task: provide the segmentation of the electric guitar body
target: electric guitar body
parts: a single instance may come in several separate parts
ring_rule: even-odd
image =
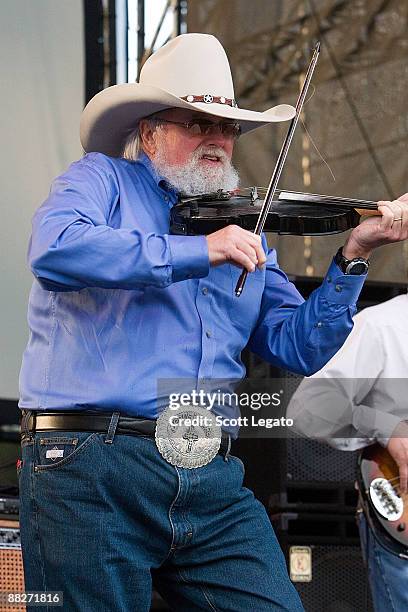
[[[399,471],[397,465],[387,450],[378,444],[364,448],[359,459],[358,485],[362,501],[376,535],[381,542],[396,554],[404,556],[408,555],[408,503],[406,503],[406,496],[401,496],[399,490]]]

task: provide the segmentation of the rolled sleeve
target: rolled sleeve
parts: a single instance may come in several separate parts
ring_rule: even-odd
[[[358,432],[368,438],[375,438],[382,446],[386,447],[396,427],[401,421],[401,417],[378,409],[363,405],[354,406],[353,417],[353,425]]]
[[[207,276],[210,268],[209,261],[207,241],[205,236],[179,236],[169,235],[168,240],[171,255],[172,269],[172,281],[176,282],[192,278],[201,278]]]

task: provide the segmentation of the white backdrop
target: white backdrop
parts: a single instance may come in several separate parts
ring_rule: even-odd
[[[51,180],[82,154],[77,130],[84,99],[84,46],[82,0],[0,0],[0,46],[1,90],[0,132],[2,146],[0,152],[1,181],[0,198],[1,221],[0,230],[0,292],[1,300],[0,333],[0,399],[18,399],[18,377],[22,353],[28,338],[28,328],[26,318],[28,294],[33,280],[26,263],[26,253],[31,227],[31,215],[47,195]]]

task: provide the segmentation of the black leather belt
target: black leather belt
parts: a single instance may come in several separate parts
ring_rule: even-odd
[[[22,410],[21,431],[23,437],[26,431],[33,433],[37,431],[84,431],[106,433],[109,427],[112,415],[108,413],[93,411],[70,412],[66,411],[49,411],[45,412]],[[120,416],[118,422],[116,429],[115,434],[119,434],[154,437],[156,425],[156,420],[125,416]],[[231,437],[223,432],[219,453],[225,456],[229,454],[231,443]]]

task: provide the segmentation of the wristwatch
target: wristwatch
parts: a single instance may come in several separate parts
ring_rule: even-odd
[[[334,258],[335,263],[337,264],[344,274],[349,275],[362,275],[367,273],[370,264],[370,260],[360,257],[349,260],[343,256],[342,251],[343,247],[340,247],[336,254]]]

